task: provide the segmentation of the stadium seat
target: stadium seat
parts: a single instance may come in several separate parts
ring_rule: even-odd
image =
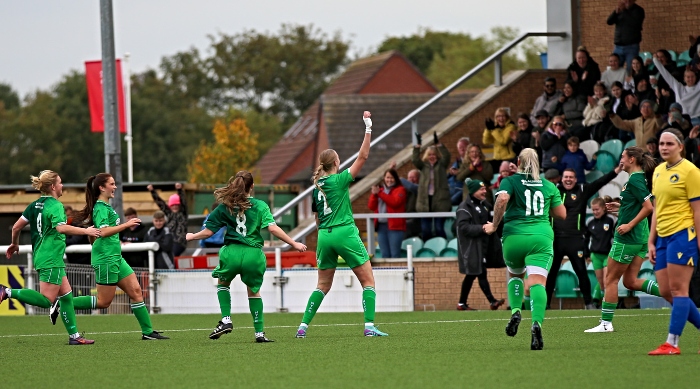
[[[453,227],[455,223],[456,218],[445,218],[444,225],[444,229],[447,239],[449,240],[454,238]]]
[[[623,146],[622,142],[618,139],[612,139],[603,143],[600,147],[600,151],[607,151],[617,159],[619,159],[623,150]]]
[[[375,250],[374,258],[383,258],[381,252],[380,248],[378,245],[375,249]]]
[[[597,160],[595,170],[597,170],[604,174],[606,174],[614,170],[618,163],[618,158],[613,156],[612,154],[606,151],[600,150],[597,154]]]
[[[567,262],[563,262],[560,268],[562,270],[573,272],[574,272],[572,265],[570,261],[565,261]]]
[[[647,59],[652,59],[653,57],[652,53],[650,52],[644,51],[646,52],[640,52],[639,55],[644,63],[645,63]],[[653,65],[653,63],[648,66],[650,69]]]
[[[457,238],[452,238],[454,239],[449,240],[446,247],[440,252],[440,257],[457,257],[458,255],[458,243]]]
[[[426,248],[424,247],[417,251],[415,257],[431,258],[438,257],[438,253],[434,252],[432,249]]]
[[[685,66],[690,63],[692,59],[690,55],[688,50],[684,50],[686,51],[681,52],[676,62],[677,62],[677,66]]]
[[[499,176],[500,178],[500,173],[498,174],[494,174],[494,175],[490,183],[490,185],[494,185],[498,180]]]
[[[671,58],[673,61],[677,61],[678,57],[678,54],[673,50],[667,50],[671,56]]]
[[[595,274],[595,271],[592,266],[591,267],[587,269],[587,273],[590,283],[591,287],[591,291],[593,291],[598,284],[598,281]]]
[[[600,148],[600,145],[594,140],[587,140],[580,143],[579,148],[585,152],[586,156],[589,160],[590,160]]]
[[[633,297],[635,293],[629,290],[623,285],[623,281],[621,277],[618,284],[618,297]]]
[[[604,175],[601,171],[597,170],[592,170],[585,176],[586,178],[586,182],[589,183],[594,181],[600,178]]]
[[[545,180],[546,179],[545,177],[545,173],[543,172],[541,173],[540,174],[540,178],[541,180]]]
[[[555,290],[555,297],[560,299],[565,298],[575,298],[582,297],[579,288],[578,278],[574,272],[570,270],[565,270],[563,265],[557,276]],[[560,305],[561,307],[561,300]]]
[[[629,175],[628,173],[624,171],[620,171],[620,173],[611,181],[615,183],[621,188],[626,184],[629,179]]]
[[[636,146],[636,139],[633,139],[624,144],[623,150],[628,148],[631,147]]]
[[[435,237],[430,239],[424,244],[423,249],[428,249],[437,254],[441,253],[443,249],[447,247],[447,241],[445,238],[439,237]]]
[[[614,198],[619,197],[619,196],[621,192],[621,188],[618,184],[614,182],[610,182],[601,188],[598,193],[600,197],[609,196],[614,199]]]
[[[423,247],[423,242],[420,238],[416,237],[412,237],[404,240],[401,247],[402,257],[407,257],[407,248],[408,244],[413,246],[412,248],[413,256],[416,256],[417,252]]]

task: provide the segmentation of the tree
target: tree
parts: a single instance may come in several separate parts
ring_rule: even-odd
[[[16,91],[15,92],[9,84],[0,83],[0,104],[3,104],[5,109],[10,110],[16,109],[20,107],[20,101],[19,96]]]
[[[263,156],[271,147],[275,145],[284,132],[284,126],[278,116],[265,112],[258,112],[254,110],[250,110],[244,111],[232,109],[227,116],[227,121],[231,121],[235,119],[244,119],[247,125],[250,129],[251,133],[256,134],[258,140],[257,145],[258,156]]]
[[[193,160],[188,166],[189,182],[214,184],[228,182],[228,179],[240,170],[248,170],[258,158],[257,148],[257,135],[251,133],[244,119],[235,119],[230,122],[216,121],[212,133],[215,138],[214,142],[202,142],[196,151]]]

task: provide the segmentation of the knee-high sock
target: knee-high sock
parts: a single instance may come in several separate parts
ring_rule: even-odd
[[[689,310],[688,321],[692,324],[697,328],[700,329],[700,312],[696,307],[692,300],[691,300],[689,304]]]
[[[547,300],[547,295],[545,285],[536,284],[531,286],[530,290],[531,304],[532,320],[534,324],[536,322],[542,325],[544,319]]]
[[[596,285],[593,290],[592,295],[592,299],[595,300],[600,300],[602,299],[602,295],[601,291],[600,284],[596,284]]]
[[[217,295],[219,303],[222,318],[230,317],[231,313],[231,301],[230,288],[226,286],[222,285],[217,285]]]
[[[19,301],[23,303],[43,308],[50,308],[52,302],[47,298],[37,291],[29,289],[10,289],[10,297]]]
[[[612,322],[613,318],[617,305],[617,303],[612,303],[604,301],[602,302],[601,311],[601,320],[609,322]]]
[[[73,298],[73,305],[75,310],[89,310],[96,309],[97,298],[94,296],[81,296]]]
[[[511,308],[511,312],[514,313],[520,311],[521,309],[523,299],[524,285],[522,278],[512,277],[508,282],[507,289],[508,287],[508,296]]]
[[[457,302],[460,304],[464,304],[466,305],[468,298],[469,293],[473,284],[473,282],[476,277],[477,276],[469,275],[465,275],[462,284],[459,301]]]
[[[142,331],[143,335],[150,335],[153,331],[149,313],[144,302],[131,302],[131,308],[133,313],[138,321]]]
[[[315,315],[323,300],[325,295],[320,289],[314,290],[309,298],[302,320],[302,324],[308,325],[311,321]]]
[[[373,323],[375,318],[376,296],[376,292],[374,287],[364,287],[362,297],[362,302],[364,313],[364,317],[365,323]]]
[[[256,333],[264,331],[264,323],[263,306],[263,302],[261,297],[249,297],[249,306],[251,314],[253,318],[254,328]]]
[[[689,297],[674,297],[669,327],[669,334],[679,336],[682,334],[685,324],[688,319],[690,306],[692,302]]]
[[[653,295],[658,297],[662,297],[659,291],[658,285],[655,281],[651,280],[645,280],[642,287],[642,291],[648,294]]]
[[[70,291],[64,295],[59,297],[60,305],[60,315],[64,325],[69,335],[72,335],[78,333],[78,330],[76,321],[76,317],[74,308],[72,291]]]

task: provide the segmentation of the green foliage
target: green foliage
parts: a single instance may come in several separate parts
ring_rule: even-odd
[[[0,83],[0,102],[4,107],[5,109],[10,110],[17,109],[20,105],[20,101],[19,96],[16,91],[15,92],[9,84]]]

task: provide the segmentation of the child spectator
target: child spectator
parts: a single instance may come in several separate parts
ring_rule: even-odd
[[[604,283],[608,254],[612,246],[612,240],[614,236],[615,226],[615,222],[613,218],[606,213],[606,200],[603,198],[594,198],[591,203],[591,208],[593,212],[594,218],[589,221],[586,226],[584,247],[586,251],[586,257],[592,262],[598,284],[594,289],[592,293],[592,298],[596,306],[601,301],[604,293]]]
[[[595,154],[590,162],[584,152],[579,147],[580,145],[578,137],[573,136],[567,140],[567,150],[561,160],[560,165],[560,170],[572,169],[575,171],[577,180],[579,182],[585,182],[585,170],[591,170],[596,164],[596,158]]]
[[[185,249],[187,244],[186,239],[188,215],[185,197],[182,188],[182,184],[176,182],[175,186],[177,193],[170,196],[167,205],[159,196],[155,191],[153,185],[148,185],[147,188],[158,206],[168,219],[168,227],[174,237],[173,250],[173,254],[176,256],[180,255]]]
[[[173,245],[174,239],[168,227],[166,227],[166,217],[164,212],[160,211],[156,211],[153,215],[153,226],[147,231],[146,242],[155,242],[159,244],[159,250],[155,252],[155,268],[160,269],[174,269],[173,258]]]
[[[118,234],[122,245],[132,243],[142,243],[146,241],[147,228],[143,224],[139,223],[134,225]],[[148,251],[139,251],[137,252],[123,252],[122,256],[131,267],[147,267],[148,255]],[[130,207],[125,210],[125,218],[128,220],[138,217],[137,211],[133,208]]]
[[[200,247],[205,248],[219,248],[224,246],[224,240],[226,232],[226,226],[224,226],[216,232],[210,237],[200,240]],[[206,224],[208,219],[211,214],[218,205],[218,203],[214,202],[211,207],[209,212],[205,218],[203,223],[202,230],[206,229]]]

